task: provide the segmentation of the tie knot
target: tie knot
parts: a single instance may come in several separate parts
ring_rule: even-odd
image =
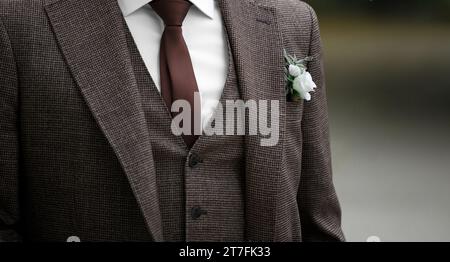
[[[182,26],[184,20],[192,4],[186,0],[153,0],[150,4],[153,9],[161,18],[164,22],[166,26]]]

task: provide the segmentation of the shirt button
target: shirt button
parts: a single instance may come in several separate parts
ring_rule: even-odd
[[[203,162],[197,154],[193,153],[191,155],[190,153],[189,160],[189,167],[193,168],[197,166],[199,164]]]
[[[203,215],[207,215],[207,211],[202,209],[201,207],[197,206],[196,206],[191,209],[191,216],[193,220],[197,220],[198,219]]]

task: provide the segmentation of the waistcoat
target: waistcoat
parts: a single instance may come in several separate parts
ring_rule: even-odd
[[[127,38],[136,79],[139,89],[151,139],[156,172],[164,241],[245,241],[245,205],[244,184],[245,178],[244,161],[244,137],[235,135],[229,136],[223,135],[201,136],[190,150],[186,146],[181,136],[175,136],[171,130],[171,116],[144,63],[128,29]],[[224,105],[226,100],[235,100],[240,99],[238,84],[233,57],[229,48],[229,62],[228,75],[220,102]]]

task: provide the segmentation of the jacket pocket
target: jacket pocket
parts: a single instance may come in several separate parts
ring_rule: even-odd
[[[303,110],[303,101],[293,102],[288,101],[287,103],[286,101],[286,121],[289,122],[298,122],[302,120]]]

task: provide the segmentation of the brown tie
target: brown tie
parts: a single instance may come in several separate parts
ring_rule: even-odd
[[[161,39],[160,54],[160,63],[161,93],[163,98],[170,111],[173,102],[180,100],[188,101],[191,107],[191,135],[182,135],[185,142],[190,149],[199,137],[194,135],[194,115],[201,116],[201,110],[200,105],[195,105],[194,100],[194,93],[199,92],[189,52],[182,33],[182,24],[192,4],[186,0],[153,0],[150,4],[153,9],[161,18],[165,24],[165,29]],[[184,119],[182,125],[186,124]],[[173,118],[176,115],[172,114]]]

